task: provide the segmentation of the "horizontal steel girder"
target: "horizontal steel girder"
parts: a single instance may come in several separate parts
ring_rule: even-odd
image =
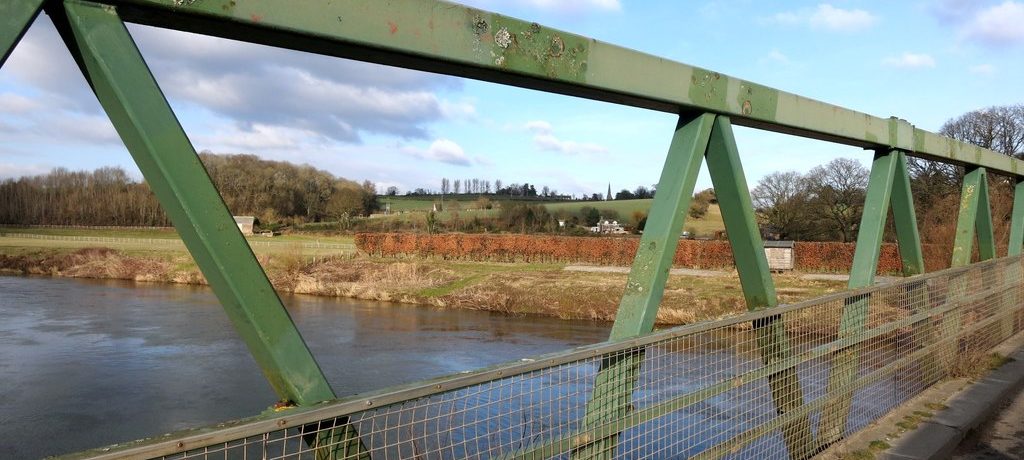
[[[317,53],[473,78],[675,113],[692,110],[729,116],[734,124],[880,150],[898,149],[911,155],[964,165],[974,165],[1013,175],[1024,174],[1024,161],[919,129],[902,119],[876,117],[707,70],[505,16],[438,0],[399,0],[384,2],[373,0],[305,0],[301,8],[286,0],[109,0],[127,21]]]

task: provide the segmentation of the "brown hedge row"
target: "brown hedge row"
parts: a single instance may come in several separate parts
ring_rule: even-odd
[[[355,238],[356,247],[367,253],[380,256],[412,255],[457,260],[509,262],[558,262],[626,266],[631,265],[640,239],[625,237],[620,238],[606,237],[599,238],[508,234],[444,234],[436,235],[405,233],[358,233]],[[810,272],[846,272],[851,267],[855,247],[854,243],[822,242],[797,242],[794,247],[796,270]],[[678,267],[708,269],[728,269],[734,266],[730,245],[725,241],[680,240],[674,259],[674,265]],[[883,244],[879,260],[879,273],[898,273],[902,267],[897,246],[893,244]],[[923,249],[928,272],[948,267],[949,250],[937,245],[926,245]]]

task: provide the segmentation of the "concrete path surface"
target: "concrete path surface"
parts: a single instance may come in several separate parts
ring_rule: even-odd
[[[958,460],[991,460],[1024,459],[1024,391],[1018,389],[1017,394],[1010,400],[1006,402],[1003,409],[987,423],[978,429],[977,433],[964,441],[952,458]]]

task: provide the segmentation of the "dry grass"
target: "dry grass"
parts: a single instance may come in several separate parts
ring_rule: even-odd
[[[258,258],[276,289],[283,292],[380,300],[502,312],[510,314],[539,314],[567,319],[610,320],[614,318],[626,281],[626,274],[571,272],[556,264],[521,264],[475,263],[414,259],[400,260],[345,256],[312,259],[297,253],[261,254]],[[186,255],[170,253],[160,256],[127,253],[109,249],[91,248],[72,251],[49,250],[35,253],[0,254],[0,269],[21,273],[195,284],[205,284],[205,279]],[[731,274],[718,277],[670,276],[657,318],[659,324],[674,325],[724,317],[745,312],[746,308],[737,275]],[[842,282],[808,281],[792,276],[777,276],[776,280],[780,302],[792,302],[843,289]]]

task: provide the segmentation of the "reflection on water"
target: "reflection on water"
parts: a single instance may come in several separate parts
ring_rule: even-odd
[[[0,373],[4,394],[0,402],[0,458],[33,458],[78,450],[256,414],[271,404],[275,397],[208,288],[142,284],[128,282],[16,277],[0,277]],[[604,340],[609,324],[533,317],[517,318],[485,312],[437,309],[334,298],[290,296],[284,300],[338,396],[342,396],[499,363]]]

